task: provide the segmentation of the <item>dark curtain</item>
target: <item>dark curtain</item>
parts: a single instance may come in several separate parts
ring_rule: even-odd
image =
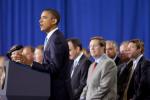
[[[0,0],[0,54],[4,55],[11,46],[15,44],[30,45],[34,47],[38,45],[43,43],[45,35],[44,33],[40,32],[39,24],[39,20],[41,12],[44,8],[53,8],[57,9],[60,13],[62,18],[61,17],[61,22],[59,25],[60,30],[64,32],[66,38],[71,37],[75,37],[79,38],[82,42],[84,47],[87,48],[89,43],[90,38],[97,35],[102,36],[107,40],[115,40],[119,45],[122,41],[129,40],[135,38],[139,38],[144,41],[145,45],[145,56],[150,58],[150,53],[149,51],[150,47],[149,43],[150,39],[150,0]]]

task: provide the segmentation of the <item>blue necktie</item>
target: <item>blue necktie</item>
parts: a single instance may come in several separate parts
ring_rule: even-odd
[[[44,43],[44,48],[45,50],[48,40],[48,38],[46,36]]]

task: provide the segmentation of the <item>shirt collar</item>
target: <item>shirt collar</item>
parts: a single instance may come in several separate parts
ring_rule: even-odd
[[[141,55],[134,60],[133,61],[133,62],[136,66],[137,64],[143,55],[142,53]]]
[[[95,59],[95,62],[98,63],[105,57],[105,54],[102,54],[99,58]]]
[[[56,28],[52,30],[47,34],[46,38],[49,39],[53,33],[57,30],[58,30],[58,27],[56,27]]]
[[[80,59],[83,54],[82,51],[78,56],[74,61],[74,62],[78,63]]]

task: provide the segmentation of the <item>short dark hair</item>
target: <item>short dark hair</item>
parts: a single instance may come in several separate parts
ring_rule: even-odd
[[[98,40],[99,41],[99,45],[102,47],[106,48],[106,43],[103,37],[97,36],[93,37],[89,40],[91,41],[92,40]]]
[[[72,43],[75,48],[79,47],[81,51],[82,49],[82,44],[80,40],[76,38],[70,38],[66,40],[68,41],[66,42],[72,42]]]
[[[136,44],[137,49],[141,49],[141,52],[143,55],[144,51],[144,42],[142,40],[138,39],[133,39],[129,41],[129,43],[133,43]]]
[[[56,24],[58,25],[60,21],[60,15],[58,11],[54,9],[50,8],[46,8],[48,9],[44,9],[43,11],[46,11],[50,13],[57,19],[57,23]]]

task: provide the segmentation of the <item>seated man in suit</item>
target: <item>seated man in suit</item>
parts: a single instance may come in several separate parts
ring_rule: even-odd
[[[150,66],[150,61],[146,60],[144,56],[143,57],[144,49],[144,44],[141,40],[137,39],[132,39],[134,40],[130,40],[128,46],[129,51],[128,52],[129,57],[133,60],[133,67],[132,65],[131,70],[129,76],[128,82],[126,86],[126,88],[124,92],[123,100],[150,100],[150,91],[149,93],[150,87],[150,80],[149,76]]]
[[[109,40],[107,40],[106,43],[106,52],[107,56],[114,60],[114,61],[118,67],[119,63],[120,65],[120,59],[118,55],[118,47],[115,41]]]
[[[26,46],[23,48],[22,55],[23,56],[25,57],[25,61],[26,60],[30,63],[32,63],[34,60],[34,48],[30,46]]]
[[[39,63],[42,64],[43,58],[43,54],[44,46],[42,45],[40,45],[36,47],[34,53],[34,61]]]
[[[120,64],[127,63],[130,59],[128,56],[128,43],[130,42],[127,41],[123,41],[125,42],[122,42],[119,48],[119,54],[120,60]]]
[[[101,37],[92,37],[89,46],[91,55],[95,60],[96,61],[92,64],[91,65],[88,72],[87,84],[84,88],[80,97],[80,100],[116,100],[117,92],[117,69],[116,65],[113,60],[108,57],[105,53],[105,48],[106,44],[104,39]]]
[[[118,66],[117,75],[117,100],[122,100],[123,93],[124,91],[124,87],[126,84],[126,82],[130,68],[131,67],[133,62],[131,61],[128,55],[128,43],[130,42],[127,41],[123,41],[125,42],[122,42],[119,48],[119,55],[121,64]]]
[[[130,42],[127,41],[125,41],[121,43],[119,50],[120,64],[118,67],[118,75],[121,74],[122,70],[124,69],[126,65],[129,61],[130,59],[128,55],[128,43]]]
[[[74,61],[69,63],[71,63],[70,66],[71,68],[72,66],[71,71],[71,82],[73,90],[73,100],[79,100],[81,92],[82,92],[83,88],[86,84],[88,69],[91,63],[89,59],[84,55],[83,54],[82,49],[82,45],[79,39],[73,38],[69,38],[71,39],[67,39],[69,48],[69,56],[70,60],[72,60]]]
[[[7,57],[11,60],[17,62],[23,62],[22,59],[23,61],[22,57],[22,53],[23,47],[22,45],[14,45],[14,47],[13,45],[7,53]]]

